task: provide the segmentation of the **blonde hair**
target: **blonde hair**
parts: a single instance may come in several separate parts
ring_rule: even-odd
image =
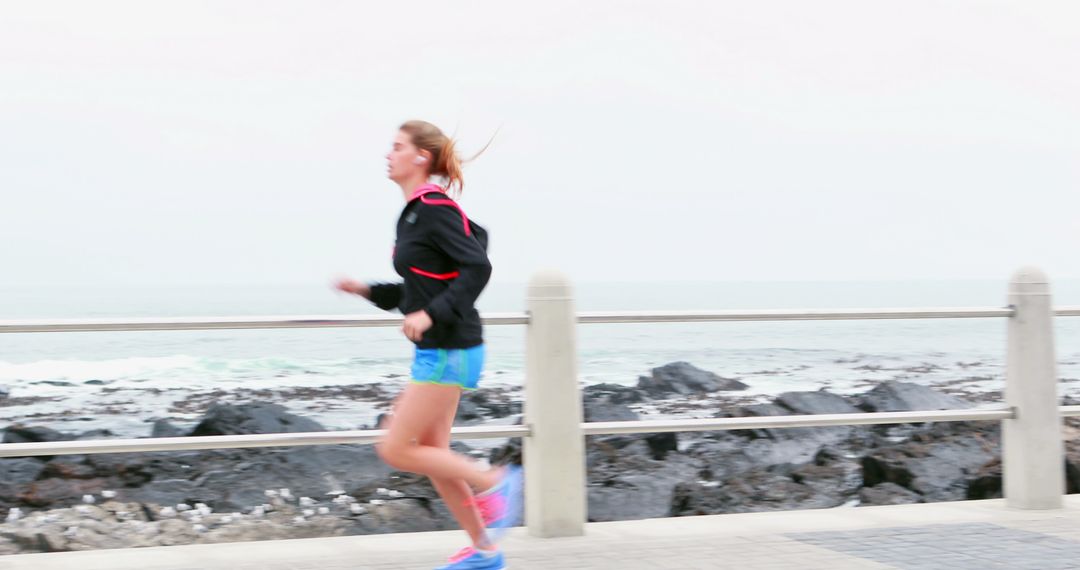
[[[401,125],[400,130],[408,134],[414,146],[421,150],[427,151],[431,156],[430,174],[445,178],[447,191],[459,195],[463,192],[464,184],[462,165],[475,159],[490,146],[491,141],[474,156],[466,160],[462,160],[457,154],[454,140],[446,135],[436,126],[428,122],[420,120],[410,120]]]

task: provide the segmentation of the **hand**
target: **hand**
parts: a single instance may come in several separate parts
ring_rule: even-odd
[[[420,342],[424,332],[430,329],[433,325],[433,321],[426,311],[422,310],[407,314],[402,328],[402,331],[406,337],[415,342]]]
[[[361,296],[370,301],[371,295],[371,289],[367,284],[347,278],[338,278],[334,284],[334,288],[340,291]]]

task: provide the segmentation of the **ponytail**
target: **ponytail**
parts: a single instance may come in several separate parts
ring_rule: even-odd
[[[408,134],[416,147],[431,154],[432,158],[430,174],[444,178],[445,187],[447,192],[460,196],[463,191],[464,183],[462,168],[464,163],[470,162],[487,150],[493,140],[494,136],[478,153],[466,160],[461,159],[456,150],[456,145],[454,140],[443,133],[437,126],[424,121],[413,120],[405,122],[399,129]]]
[[[452,138],[446,137],[438,157],[432,170],[432,174],[443,177],[446,181],[446,190],[460,196],[463,191],[464,183],[462,169],[462,161],[456,152],[455,143]]]

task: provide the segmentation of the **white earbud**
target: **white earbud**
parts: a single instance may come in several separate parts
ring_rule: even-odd
[[[427,161],[426,157],[422,156],[418,156],[414,159],[413,163],[418,165],[423,164]]]

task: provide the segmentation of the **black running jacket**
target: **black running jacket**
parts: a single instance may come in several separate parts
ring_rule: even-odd
[[[393,260],[395,270],[403,279],[402,283],[371,283],[371,301],[382,310],[399,309],[404,315],[423,309],[432,319],[433,325],[416,345],[421,348],[470,348],[483,343],[480,318],[474,304],[489,280],[491,268],[487,255],[487,233],[483,228],[468,219],[463,210],[436,185],[427,185],[417,189],[402,211],[397,223]]]

